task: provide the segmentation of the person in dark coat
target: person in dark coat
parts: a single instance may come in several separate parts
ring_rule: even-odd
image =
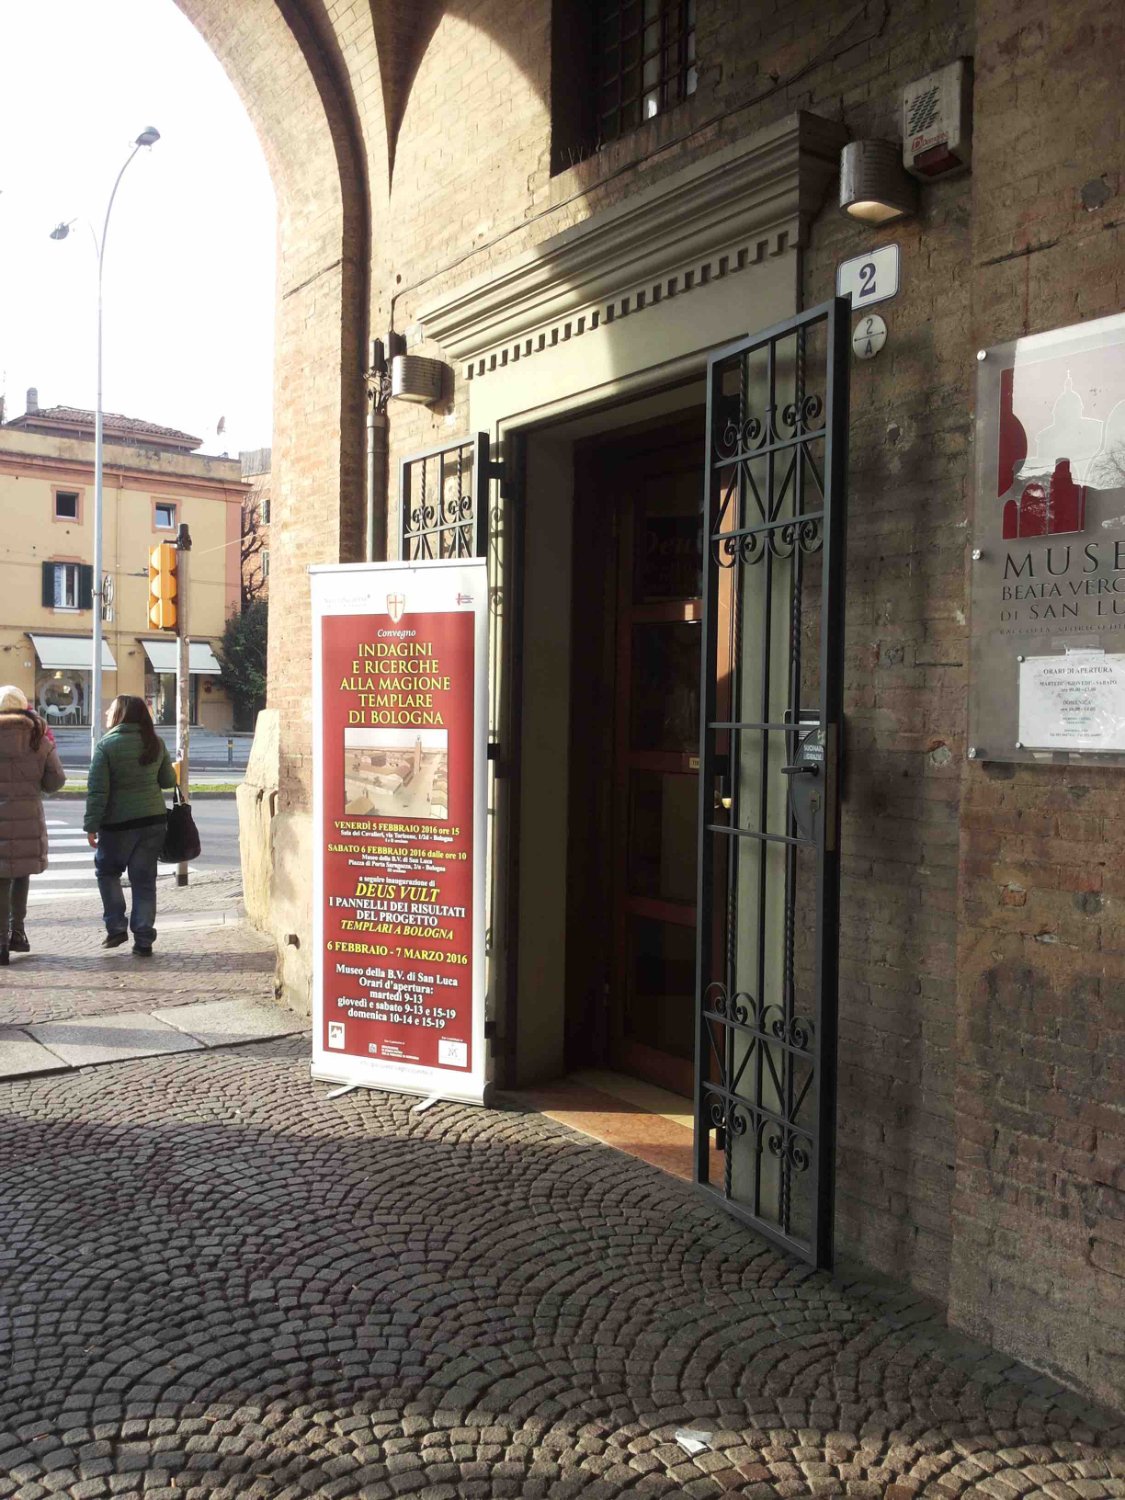
[[[60,790],[66,779],[54,742],[41,718],[28,708],[28,699],[17,686],[0,686],[0,966],[9,966],[9,952],[30,952],[25,926],[30,876],[45,871],[48,861],[48,836],[42,804],[43,793]]]

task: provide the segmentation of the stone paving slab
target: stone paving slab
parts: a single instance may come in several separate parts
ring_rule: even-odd
[[[68,1065],[75,1068],[91,1065],[200,1049],[203,1043],[144,1012],[84,1017],[70,1021],[50,1022],[25,1028],[27,1034]]]
[[[96,890],[90,898],[36,908],[28,927],[33,952],[12,957],[10,969],[0,971],[0,1025],[23,1027],[58,1020],[151,1010],[206,1000],[233,1000],[272,1005],[276,959],[272,943],[240,919],[241,882],[236,872],[213,872],[194,878],[187,888],[170,887],[161,893],[157,921],[159,935],[152,959],[136,960],[127,944],[109,952],[99,947],[104,931]]]
[[[209,1001],[154,1010],[149,1013],[159,1021],[171,1026],[210,1047],[288,1036],[306,1031],[308,1024],[280,1006],[258,1004],[235,999],[228,1001]]]
[[[161,917],[160,922],[161,931],[166,933],[173,931],[198,930],[214,927],[241,926],[245,920],[241,911],[236,907],[230,907],[209,909],[195,914],[176,914]]]
[[[17,1028],[0,1027],[0,1078],[14,1078],[36,1073],[59,1070],[68,1066],[58,1056]]]

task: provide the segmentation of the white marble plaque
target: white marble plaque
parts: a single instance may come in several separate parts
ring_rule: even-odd
[[[1021,748],[1090,751],[1125,751],[1125,655],[1107,655],[1100,651],[1072,651],[1062,655],[1028,657],[1019,664],[1019,737]]]

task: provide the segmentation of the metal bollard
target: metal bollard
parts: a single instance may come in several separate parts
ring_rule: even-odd
[[[233,766],[234,760],[234,742],[233,737],[228,737],[227,742],[227,762],[228,766]]]

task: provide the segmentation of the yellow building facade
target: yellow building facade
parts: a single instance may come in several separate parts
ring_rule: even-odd
[[[105,701],[120,693],[145,697],[157,723],[174,723],[176,635],[151,629],[147,617],[148,553],[160,541],[174,541],[183,522],[191,529],[189,616],[192,723],[219,732],[232,726],[232,705],[220,684],[216,653],[227,618],[240,609],[240,543],[242,507],[246,490],[238,460],[197,454],[201,440],[171,428],[107,414],[104,420],[103,489],[103,561],[106,600],[102,663]],[[17,684],[53,726],[89,724],[92,672],[94,513],[94,420],[91,412],[65,407],[39,408],[34,390],[28,393],[27,412],[0,427],[0,680]]]

